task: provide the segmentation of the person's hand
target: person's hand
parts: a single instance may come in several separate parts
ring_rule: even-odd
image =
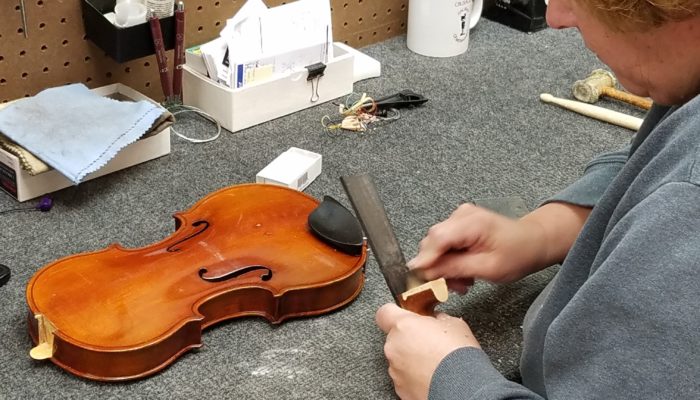
[[[431,280],[441,277],[446,278],[450,289],[464,293],[476,278],[498,283],[512,282],[532,272],[540,264],[545,251],[543,247],[544,231],[539,224],[525,219],[514,220],[471,204],[463,204],[448,219],[431,227],[426,237],[421,241],[418,254],[408,264],[422,279]]]
[[[518,220],[508,218],[471,204],[463,204],[446,220],[432,227],[421,242],[418,255],[407,264],[421,278],[431,280],[441,277],[446,278],[451,289],[464,293],[475,278],[501,283],[511,282],[563,260],[580,232],[590,212],[590,208],[565,203],[553,202],[540,207]]]
[[[475,347],[481,347],[469,327],[462,319],[439,313],[436,317],[422,316],[400,308],[394,304],[386,304],[379,309],[376,314],[376,322],[380,329],[387,334],[384,352],[389,364],[389,374],[393,381],[396,393],[402,400],[427,399],[429,387],[432,376],[442,359],[456,349],[468,346]]]

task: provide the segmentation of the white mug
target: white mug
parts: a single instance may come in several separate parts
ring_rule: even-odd
[[[483,0],[409,0],[407,35],[407,45],[410,50],[422,55],[434,57],[449,57],[462,54],[467,51],[469,40],[469,31],[476,26],[481,16],[483,8]]]
[[[133,1],[123,1],[115,5],[115,24],[118,26],[123,28],[145,23],[147,10],[145,5],[141,3]]]

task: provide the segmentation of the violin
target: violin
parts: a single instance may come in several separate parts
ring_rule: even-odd
[[[339,203],[327,195],[322,202],[299,191],[269,184],[244,184],[221,189],[201,199],[186,212],[175,213],[176,228],[173,234],[159,242],[140,248],[129,249],[113,244],[102,250],[68,256],[44,266],[30,280],[26,288],[29,333],[36,346],[29,353],[33,359],[47,359],[76,376],[103,381],[120,381],[142,378],[160,371],[189,350],[202,346],[201,336],[204,329],[222,321],[245,316],[261,316],[275,325],[289,318],[314,316],[335,310],[353,301],[363,287],[367,247],[359,222]]]

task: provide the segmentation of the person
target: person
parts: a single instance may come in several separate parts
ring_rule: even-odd
[[[577,28],[587,45],[631,93],[652,98],[654,104],[627,150],[602,155],[588,165],[581,178],[523,218],[514,221],[469,204],[460,206],[448,219],[430,228],[409,267],[427,281],[444,276],[452,289],[463,292],[474,278],[497,282],[511,282],[556,263],[562,263],[558,273],[528,311],[523,329],[523,342],[520,366],[522,385],[505,379],[493,366],[465,321],[447,315],[421,316],[387,303],[376,312],[376,323],[387,334],[384,349],[396,393],[403,399],[700,399],[700,132],[700,3],[696,0],[549,0],[546,19],[551,28]]]

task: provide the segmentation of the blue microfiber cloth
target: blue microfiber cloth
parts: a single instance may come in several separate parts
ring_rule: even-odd
[[[95,94],[82,84],[73,84],[44,90],[33,97],[16,101],[0,111],[0,131],[18,144],[77,184],[88,174],[101,168],[123,148],[136,140],[149,130],[153,124],[165,111],[161,106],[147,101],[132,102],[128,101],[118,101]]]

